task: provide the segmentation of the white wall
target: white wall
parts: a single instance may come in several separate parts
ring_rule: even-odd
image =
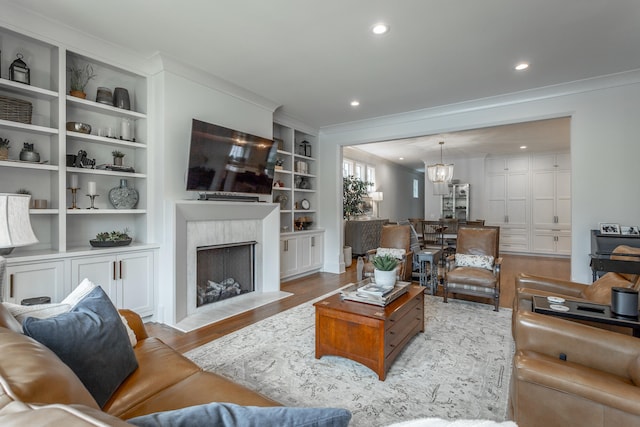
[[[478,219],[485,218],[484,208],[484,158],[460,158],[454,159],[450,158],[445,161],[454,164],[454,175],[453,179],[459,181],[459,183],[470,183],[469,219]],[[425,178],[425,219],[436,220],[441,217],[441,195],[433,195],[433,184]]]
[[[344,147],[343,156],[375,167],[376,173],[376,187],[373,191],[383,191],[383,202],[378,202],[379,210],[378,217],[396,221],[405,220],[409,218],[423,218],[424,212],[424,174],[402,166],[385,159],[360,150],[355,147]],[[419,180],[419,198],[413,198],[413,179]]]
[[[323,128],[320,133],[320,155],[325,172],[326,188],[334,187],[335,180],[340,176],[338,162],[331,163],[341,146],[476,128],[541,119],[567,116],[571,116],[572,210],[572,279],[587,283],[591,281],[589,262],[590,243],[588,231],[597,227],[599,222],[614,222],[627,225],[640,224],[640,198],[635,187],[640,147],[636,140],[640,132],[640,122],[637,118],[637,106],[640,102],[640,72],[637,71],[546,88],[371,120]],[[338,211],[339,201],[336,195],[324,194],[320,222],[327,227],[327,245],[338,244],[336,230],[329,229]],[[336,251],[328,248],[326,254]]]
[[[164,214],[159,216],[158,223],[156,227],[157,241],[161,242],[158,291],[158,320],[172,323],[176,323],[175,303],[181,296],[175,292],[176,285],[174,205],[175,201],[194,198],[194,194],[185,191],[185,184],[192,118],[265,137],[272,138],[274,105],[263,105],[218,89],[220,84],[205,74],[188,69],[165,58],[161,58],[162,62],[162,70],[153,77],[153,89],[158,99],[158,105],[162,106],[157,113],[157,145],[154,150],[154,163],[161,165],[159,177],[153,184],[153,191],[163,196],[157,198],[158,202],[154,209]]]

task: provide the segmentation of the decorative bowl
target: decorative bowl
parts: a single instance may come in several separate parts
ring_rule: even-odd
[[[110,240],[104,241],[93,239],[90,240],[90,242],[91,246],[96,247],[109,247],[126,246],[132,243],[132,238],[128,238],[130,239],[120,240]]]
[[[73,131],[86,134],[90,134],[91,132],[91,125],[85,123],[77,122],[67,122],[66,125],[66,129],[69,131]]]
[[[306,230],[310,228],[313,223],[313,221],[305,221],[295,220],[294,223],[296,230]]]

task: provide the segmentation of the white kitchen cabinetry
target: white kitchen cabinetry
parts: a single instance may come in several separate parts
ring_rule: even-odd
[[[296,233],[282,234],[280,241],[280,252],[281,278],[291,278],[317,271],[322,268],[323,264],[324,248],[324,231],[313,230],[315,231],[303,231]]]
[[[527,252],[529,248],[529,159],[525,156],[519,157],[508,157],[488,158],[485,163],[485,186],[487,194],[486,205],[486,225],[500,226],[500,250],[511,252]]]
[[[20,304],[23,299],[46,296],[51,297],[51,302],[59,302],[66,296],[64,286],[64,261],[51,261],[49,262],[44,262],[24,263],[7,266],[7,273],[8,279],[3,294],[6,302]]]
[[[533,251],[537,253],[558,254],[570,254],[571,247],[570,243],[571,237],[571,176],[569,154],[542,154],[533,156],[532,189],[533,246]]]
[[[72,283],[78,284],[86,277],[96,284],[101,285],[116,307],[130,309],[142,316],[152,315],[154,310],[154,251],[141,251],[135,252],[106,255],[88,256],[71,260]]]

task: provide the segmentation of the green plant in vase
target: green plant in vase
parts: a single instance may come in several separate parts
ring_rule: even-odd
[[[120,151],[116,150],[115,149],[112,153],[114,164],[114,165],[118,166],[122,166],[123,164],[123,157],[126,155]]]
[[[374,275],[375,284],[385,287],[393,287],[395,284],[397,275],[396,270],[399,262],[398,259],[390,255],[377,255],[371,258],[371,263],[375,266]]]

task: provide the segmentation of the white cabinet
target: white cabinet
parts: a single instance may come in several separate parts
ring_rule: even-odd
[[[316,271],[322,268],[323,264],[324,248],[324,231],[305,231],[296,233],[290,233],[286,235],[282,235],[280,241],[280,262],[281,270],[280,274],[281,278],[289,278],[306,274]]]
[[[512,252],[525,252],[529,250],[529,160],[527,156],[521,157],[510,157],[490,158],[485,161],[485,186],[487,195],[485,208],[487,225],[500,226],[500,250]]]
[[[571,177],[569,155],[562,152],[562,154],[542,154],[533,156],[532,191],[533,246],[533,251],[537,253],[558,254],[570,254],[571,226]]]
[[[447,219],[455,218],[460,221],[469,220],[469,198],[470,184],[449,184],[449,194],[442,196],[441,207],[441,217]]]
[[[297,274],[297,260],[298,254],[297,247],[298,239],[294,236],[282,236],[280,240],[280,277],[282,278],[291,276]]]
[[[116,307],[130,309],[142,316],[152,315],[154,310],[154,251],[139,251],[134,252],[77,258],[71,260],[72,283],[77,284],[86,277],[96,284],[101,285]]]
[[[49,261],[51,262],[25,263],[7,266],[7,273],[8,279],[6,282],[4,291],[5,301],[17,304],[20,304],[23,299],[36,297],[47,296],[51,298],[51,302],[59,302],[65,297],[64,282],[64,261]]]

